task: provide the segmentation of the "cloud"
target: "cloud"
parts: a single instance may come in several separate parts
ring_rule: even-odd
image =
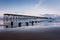
[[[17,14],[32,15],[38,16],[42,16],[39,14],[56,14],[60,15],[60,0],[38,0],[35,4],[28,6],[29,5],[20,7],[19,5],[19,7],[15,7],[13,6],[12,8],[8,8],[2,11],[0,11],[0,13],[2,13],[3,14],[7,12],[8,13],[14,13],[19,12]]]
[[[36,11],[34,12],[39,11],[40,11],[41,14],[49,13],[50,14],[56,14],[60,15],[60,0],[39,0],[39,2],[34,6],[36,7],[34,7]]]
[[[23,11],[25,13],[30,15],[40,15],[40,14],[59,14],[60,13],[58,9],[59,8],[59,6],[56,7],[54,7],[54,5],[51,6],[51,2],[53,4],[55,3],[56,4],[55,2],[56,2],[56,1],[54,2],[54,0],[52,1],[52,0],[51,1],[50,0],[48,1],[48,0],[39,0],[31,9],[28,10],[28,9]],[[49,5],[50,4],[50,6]],[[49,1],[50,1],[50,2]],[[57,1],[58,2],[58,1]],[[47,2],[47,3],[46,3]],[[53,2],[54,2],[54,3]]]
[[[58,14],[59,16],[60,12],[60,8],[59,10],[60,6],[60,2],[59,4],[60,1],[58,0],[40,0],[35,4],[34,5],[34,6],[22,9],[22,12],[25,12],[23,14],[31,15],[35,15],[40,16],[40,14]],[[19,11],[19,10],[18,9],[18,11]]]

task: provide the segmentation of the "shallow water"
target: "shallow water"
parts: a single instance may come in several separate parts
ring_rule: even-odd
[[[42,22],[38,25],[30,26],[26,26],[14,28],[4,28],[4,26],[0,26],[0,40],[60,40],[60,22],[58,21],[54,21],[52,22]]]
[[[43,29],[56,27],[60,27],[60,21],[56,21],[58,20],[50,22],[48,22],[50,21],[42,22],[40,24],[32,26],[25,26],[14,28],[5,28],[4,26],[0,26],[0,31],[5,30],[3,31],[8,31],[19,30],[23,30],[21,31],[25,30],[23,31],[27,30],[31,30],[29,31],[33,30],[31,31],[38,29]]]

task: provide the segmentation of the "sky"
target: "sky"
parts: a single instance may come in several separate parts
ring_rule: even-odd
[[[4,13],[8,13],[17,14],[30,15],[37,16],[41,16],[41,14],[55,14],[60,15],[60,0],[0,0],[0,16],[3,16]]]

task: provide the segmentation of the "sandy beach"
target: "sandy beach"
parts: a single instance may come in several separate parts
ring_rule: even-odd
[[[60,27],[54,27],[50,28],[29,28],[31,29],[23,28],[11,28],[13,29],[9,28],[11,29],[7,28],[9,29],[0,30],[0,40],[60,40]]]

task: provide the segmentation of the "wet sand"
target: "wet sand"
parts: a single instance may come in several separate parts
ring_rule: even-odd
[[[5,29],[0,31],[0,40],[60,40],[60,27],[55,27],[51,28],[42,28],[32,29],[26,30],[22,29],[24,30],[19,29],[15,30],[17,29],[12,30],[10,29]]]

